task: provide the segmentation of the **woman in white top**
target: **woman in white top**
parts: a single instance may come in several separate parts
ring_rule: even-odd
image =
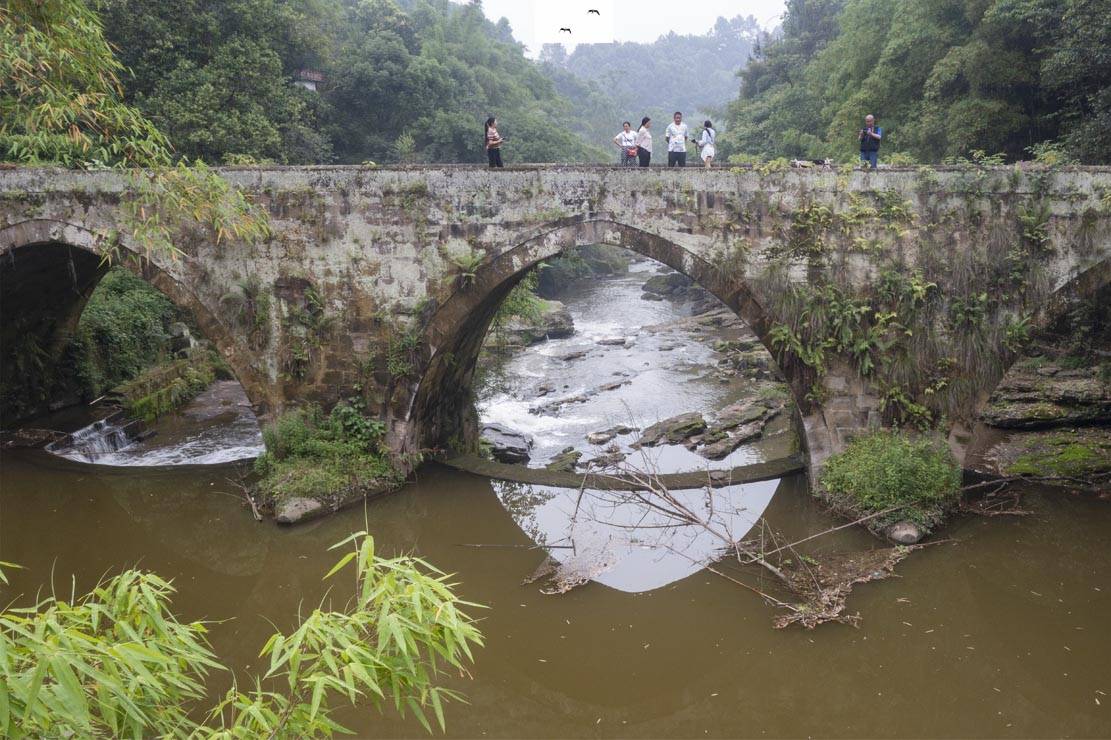
[[[638,158],[640,167],[649,167],[651,158],[652,148],[652,137],[650,131],[651,120],[650,117],[645,116],[637,133],[635,142],[637,147]]]
[[[704,128],[700,139],[697,143],[701,153],[701,157],[705,164],[705,168],[710,168],[716,153],[715,145],[716,141],[716,132],[713,128],[711,121],[707,120],[704,123]]]
[[[637,146],[637,134],[633,132],[629,121],[623,122],[623,130],[614,137],[614,144],[618,146],[620,152],[619,163],[623,166],[634,166],[637,160],[638,151]]]

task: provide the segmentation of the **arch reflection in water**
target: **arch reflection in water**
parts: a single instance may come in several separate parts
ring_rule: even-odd
[[[720,557],[730,542],[739,541],[759,522],[779,487],[780,480],[775,480],[711,489],[694,489],[668,492],[580,490],[494,481],[494,489],[500,501],[520,528],[549,553],[552,567],[538,571],[538,577],[553,575],[547,591],[560,592],[590,580],[624,592],[642,592],[656,589],[696,573]]]

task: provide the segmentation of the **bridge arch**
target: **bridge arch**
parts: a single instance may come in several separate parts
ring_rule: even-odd
[[[405,414],[408,446],[423,449],[447,446],[462,439],[474,439],[477,435],[477,420],[473,416],[473,399],[471,389],[476,363],[486,334],[501,302],[532,267],[578,245],[603,244],[625,248],[664,264],[692,279],[741,318],[773,355],[768,336],[773,323],[747,283],[732,271],[719,268],[672,240],[606,216],[565,218],[547,225],[540,232],[485,261],[466,285],[459,285],[435,311],[422,334],[428,357]],[[802,415],[802,437],[809,453],[823,458],[832,443],[822,412],[807,401],[806,394],[812,380],[804,366],[789,363],[779,364]]]
[[[52,219],[30,219],[0,229],[0,347],[10,347],[23,332],[35,335],[45,354],[44,361],[48,364],[57,360],[68,335],[73,332],[89,298],[109,267],[103,260],[107,237],[79,225]],[[141,258],[142,252],[124,241],[123,250],[129,258],[119,262],[161,292],[175,305],[194,317],[203,336],[215,345],[258,410],[266,399],[265,386],[253,368],[238,361],[232,334],[187,285],[152,260]]]

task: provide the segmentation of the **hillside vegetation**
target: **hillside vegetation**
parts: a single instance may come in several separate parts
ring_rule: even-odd
[[[1012,160],[1048,154],[1089,163],[1111,162],[1111,2],[1107,0],[790,0],[780,35],[761,44],[741,74],[740,95],[729,108],[723,154],[775,157],[854,157],[863,116],[873,112],[885,130],[884,155],[896,152],[923,163],[999,153]]]
[[[100,8],[107,35],[132,76],[123,80],[128,99],[171,139],[178,154],[214,163],[268,161],[286,164],[385,162],[483,162],[482,122],[487,115],[497,115],[510,142],[505,150],[507,162],[596,160],[601,153],[575,134],[571,107],[537,65],[526,59],[507,24],[487,21],[480,5],[431,0],[185,0],[104,0]],[[307,69],[324,75],[316,93],[293,84],[299,72]]]

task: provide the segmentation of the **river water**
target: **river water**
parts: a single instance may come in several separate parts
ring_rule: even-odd
[[[1106,546],[1111,510],[1104,502],[1048,490],[1026,493],[1027,518],[959,519],[944,532],[953,541],[915,553],[898,567],[899,578],[858,586],[848,605],[864,617],[860,629],[830,624],[813,631],[771,629],[774,611],[752,592],[676,559],[660,559],[647,530],[641,534],[643,557],[563,595],[541,594],[539,584],[521,585],[546,558],[532,538],[564,537],[550,508],[565,492],[499,483],[429,463],[398,493],[294,529],[254,522],[230,479],[245,463],[149,467],[92,465],[37,450],[11,450],[0,457],[0,559],[23,564],[3,593],[26,603],[42,588],[87,590],[102,574],[137,564],[173,579],[179,591],[175,604],[182,618],[219,620],[210,629],[215,650],[242,678],[261,668],[256,656],[273,627],[290,628],[299,609],[317,603],[328,586],[320,580],[336,557],[325,549],[351,532],[368,527],[383,552],[413,552],[455,574],[461,596],[490,606],[480,614],[487,645],[477,652],[473,680],[453,682],[472,703],[448,707],[448,735],[473,737],[988,736],[1111,736],[1111,580],[1111,549]],[[482,392],[484,414],[535,425],[537,462],[626,412],[604,394],[576,406],[568,424],[508,408],[528,395],[514,385],[493,386]],[[745,511],[759,509],[771,526],[795,539],[838,523],[811,502],[804,478],[795,476],[738,495]],[[633,407],[638,418],[720,406],[734,390],[709,378],[676,389],[682,404],[657,391],[658,408]],[[207,442],[184,454],[197,433],[185,424],[176,442],[161,434],[133,453],[163,463],[213,459]],[[353,709],[340,717],[365,737],[424,736],[415,721]],[[599,313],[597,304],[586,312],[624,325],[579,326],[583,333],[636,335],[641,348],[657,340],[633,328],[653,321]],[[613,371],[661,373],[658,347],[641,357],[599,354]],[[875,546],[874,539],[846,530],[812,542],[813,554]],[[542,347],[508,361],[522,389],[550,360]],[[234,409],[228,410],[228,449],[251,446]],[[582,300],[614,300],[622,280],[599,282]],[[620,298],[631,313],[681,309]],[[698,362],[711,358],[703,344],[683,349]],[[774,588],[759,572],[744,576],[753,587]],[[568,370],[559,385],[586,386]],[[586,303],[567,298],[574,314]],[[549,440],[548,424],[565,435]],[[686,543],[700,553],[714,547]]]

